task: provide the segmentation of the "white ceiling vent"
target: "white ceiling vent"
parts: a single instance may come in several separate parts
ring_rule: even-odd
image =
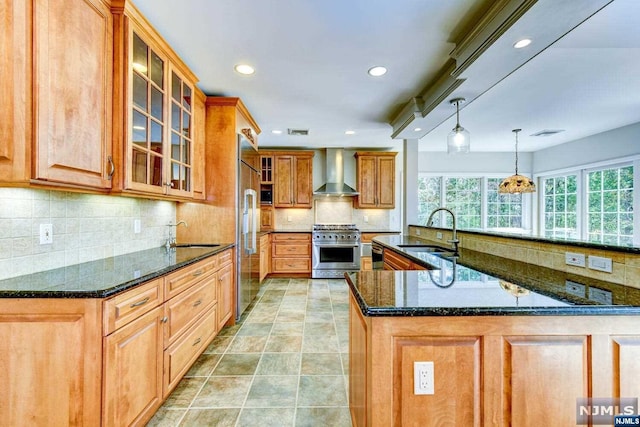
[[[551,136],[558,133],[565,131],[561,129],[552,130],[546,129],[543,130],[538,132],[531,135],[529,136],[540,137],[546,137]]]
[[[292,129],[291,128],[287,129],[287,134],[292,135],[306,136],[309,134],[309,130],[307,129]]]

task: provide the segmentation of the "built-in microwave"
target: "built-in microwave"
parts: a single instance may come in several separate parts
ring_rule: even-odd
[[[263,204],[271,204],[273,203],[273,199],[272,190],[268,190],[262,189],[260,195],[260,203]]]

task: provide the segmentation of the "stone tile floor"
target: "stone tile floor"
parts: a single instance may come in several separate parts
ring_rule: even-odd
[[[348,377],[348,287],[343,279],[266,279],[258,296],[235,326],[224,328],[195,363],[147,426],[318,426],[347,427],[351,426],[347,395]]]

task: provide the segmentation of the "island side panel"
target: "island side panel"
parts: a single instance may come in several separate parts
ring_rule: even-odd
[[[358,416],[362,398],[350,402],[355,425],[381,426],[400,425],[435,425],[446,420],[464,420],[465,425],[509,425],[536,426],[543,419],[575,423],[576,399],[583,397],[618,397],[638,396],[638,386],[632,379],[637,378],[640,371],[640,316],[506,316],[362,317],[360,308],[352,298],[350,306],[352,320],[362,318],[358,341],[351,342],[350,357],[366,361],[365,379],[350,375],[350,388],[364,388],[366,407],[364,416]],[[415,396],[413,388],[413,361],[434,361],[435,381],[435,394],[431,396]],[[362,395],[356,390],[350,390],[350,399]],[[368,355],[358,355],[357,349],[367,348]]]

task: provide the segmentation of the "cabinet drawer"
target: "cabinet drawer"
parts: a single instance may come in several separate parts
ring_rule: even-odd
[[[175,387],[191,365],[203,351],[217,333],[216,324],[216,310],[217,306],[214,306],[202,316],[195,325],[194,325],[173,344],[164,351],[164,373],[163,396],[166,398]]]
[[[385,249],[384,252],[384,263],[388,264],[396,270],[411,270],[411,266],[412,262],[408,259],[392,251]]]
[[[165,298],[169,299],[182,292],[209,274],[213,273],[217,268],[217,257],[213,256],[192,265],[180,269],[166,276],[164,280],[165,286]]]
[[[105,300],[103,304],[104,311],[103,326],[105,336],[128,323],[157,306],[163,302],[163,283],[162,279],[155,279],[109,299]]]
[[[233,255],[233,251],[230,249],[216,255],[217,259],[217,265],[219,269],[221,267],[232,262]]]
[[[272,233],[272,241],[276,242],[297,241],[304,241],[311,242],[311,233]]]
[[[274,273],[311,273],[311,260],[302,258],[274,258],[272,261],[273,265],[272,266]]]
[[[166,302],[164,306],[164,313],[168,320],[165,329],[165,348],[175,341],[177,337],[197,321],[198,317],[216,303],[216,290],[215,275],[211,275],[194,286],[176,297]]]
[[[279,243],[281,244],[273,244],[273,257],[283,256],[292,257],[307,257],[311,256],[311,245],[308,243],[289,243],[285,244]]]

